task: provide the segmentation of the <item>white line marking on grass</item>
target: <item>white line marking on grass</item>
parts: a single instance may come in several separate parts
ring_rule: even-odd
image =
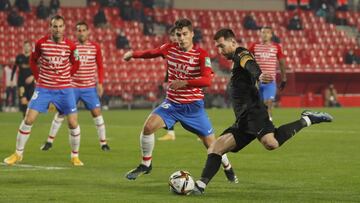
[[[28,170],[62,170],[71,169],[67,167],[63,167],[47,166],[37,166],[25,164],[15,164],[17,165],[9,166],[7,167],[9,168],[0,168],[0,171],[18,171],[23,170],[21,171]],[[6,164],[2,163],[0,163],[0,165],[4,166],[8,166]],[[22,168],[23,169],[18,169],[18,168]],[[12,168],[14,169],[11,169]]]

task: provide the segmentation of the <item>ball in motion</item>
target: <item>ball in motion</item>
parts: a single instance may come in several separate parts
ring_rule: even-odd
[[[189,172],[180,170],[175,172],[169,177],[169,181],[170,191],[176,194],[181,195],[189,195],[192,191],[194,188],[195,183]]]

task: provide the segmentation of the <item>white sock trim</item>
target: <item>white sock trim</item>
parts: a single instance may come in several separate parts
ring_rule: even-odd
[[[304,116],[302,117],[306,122],[308,127],[309,126],[311,125],[311,121],[309,117],[308,116]]]
[[[206,184],[200,180],[197,180],[196,183],[198,186],[204,189],[206,188]]]

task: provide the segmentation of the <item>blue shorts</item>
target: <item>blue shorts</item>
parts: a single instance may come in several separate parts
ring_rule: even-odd
[[[172,127],[176,122],[180,122],[183,127],[187,130],[198,135],[203,136],[207,136],[213,134],[214,130],[208,117],[204,107],[204,103],[202,100],[187,104],[180,104],[172,102],[168,100],[163,100],[165,101],[152,112],[153,113],[159,115],[165,123],[168,129]]]
[[[275,100],[276,92],[276,83],[274,80],[273,82],[265,84],[261,83],[260,82],[260,86],[259,90],[260,92],[260,96],[264,101],[267,100]]]
[[[95,87],[91,88],[74,88],[75,100],[77,104],[81,100],[84,104],[87,110],[92,110],[96,108],[100,108],[101,107],[99,97],[97,93],[97,91]]]
[[[49,89],[40,87],[36,87],[32,97],[28,106],[29,109],[32,109],[42,113],[47,112],[50,103],[53,103],[59,112],[66,115],[77,112],[77,108],[76,104],[75,99],[73,88],[57,89]]]

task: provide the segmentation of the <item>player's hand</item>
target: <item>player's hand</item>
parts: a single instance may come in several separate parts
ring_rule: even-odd
[[[123,55],[123,59],[126,61],[129,61],[132,57],[133,56],[133,52],[132,51],[128,51]]]
[[[280,91],[282,91],[285,87],[287,83],[287,81],[281,81],[281,82],[278,88],[279,88]]]
[[[27,84],[31,84],[34,80],[34,76],[30,75],[32,76],[30,76],[25,79],[25,83]]]
[[[175,80],[171,82],[169,86],[170,88],[176,90],[184,87],[188,84],[186,80]]]
[[[265,73],[262,73],[259,78],[259,79],[261,83],[265,83],[265,84],[269,83],[273,81],[273,77],[269,74]]]
[[[26,97],[22,97],[20,100],[20,104],[23,105],[27,105],[28,103],[28,101]]]
[[[98,84],[97,87],[97,93],[100,98],[102,97],[104,90],[103,89],[103,85],[102,84]]]

